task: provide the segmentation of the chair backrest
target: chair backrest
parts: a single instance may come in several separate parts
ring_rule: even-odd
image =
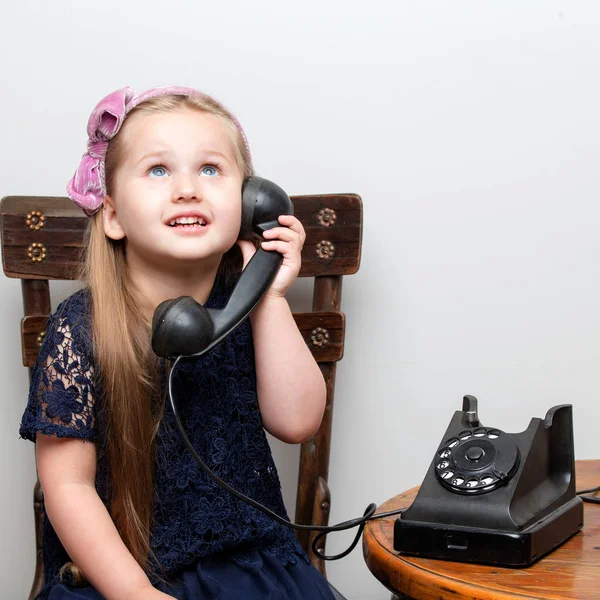
[[[336,362],[342,358],[344,346],[345,317],[341,311],[342,277],[356,272],[359,268],[362,236],[362,203],[359,196],[351,194],[292,196],[296,215],[303,224],[307,235],[302,254],[301,277],[314,277],[313,303],[311,312],[293,314],[297,324],[322,371],[327,385],[327,404],[324,419],[316,435],[303,444],[301,448],[295,521],[304,524],[324,525],[328,523],[330,498],[327,482],[329,461]],[[24,311],[21,327],[23,364],[32,371],[51,310],[49,280],[75,279],[88,218],[68,198],[52,197],[10,196],[2,199],[0,206],[3,269],[8,277],[21,279]],[[43,567],[41,553],[41,527],[43,516],[43,497],[38,482],[34,491],[34,505],[37,557],[35,576],[30,598],[37,594],[43,581]],[[298,537],[317,568],[325,575],[324,562],[312,553],[310,546],[313,536],[300,531]]]

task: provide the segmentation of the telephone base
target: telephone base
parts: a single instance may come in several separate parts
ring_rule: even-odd
[[[508,531],[405,520],[401,516],[396,520],[394,528],[394,549],[400,553],[427,558],[498,565],[510,567],[523,567],[528,566],[561,544],[583,527],[583,503],[580,498],[575,497],[523,531]]]

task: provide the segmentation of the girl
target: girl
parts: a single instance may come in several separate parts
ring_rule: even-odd
[[[112,93],[99,103],[88,120],[88,149],[67,189],[69,195],[90,217],[82,276],[84,288],[64,301],[50,319],[31,382],[29,400],[20,429],[21,436],[36,442],[37,467],[45,501],[46,516],[43,531],[44,588],[39,598],[131,600],[188,599],[331,599],[329,587],[301,550],[294,532],[221,489],[201,471],[179,437],[171,410],[165,407],[165,384],[169,365],[154,355],[150,346],[152,313],[160,301],[186,295],[213,309],[223,307],[239,272],[256,250],[251,242],[239,240],[242,182],[253,173],[249,148],[242,127],[220,103],[192,89],[166,87],[134,95],[129,87]],[[200,359],[183,361],[175,376],[174,388],[182,420],[197,450],[214,472],[238,490],[285,516],[279,481],[263,429],[285,442],[298,443],[315,434],[325,407],[325,386],[320,371],[297,329],[284,295],[298,274],[305,233],[298,219],[288,215],[279,217],[280,226],[266,233],[262,248],[283,254],[283,264],[270,288],[250,318]]]

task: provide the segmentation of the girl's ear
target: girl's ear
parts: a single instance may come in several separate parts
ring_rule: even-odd
[[[114,240],[122,239],[126,236],[118,217],[114,203],[114,202],[110,196],[106,195],[104,199],[103,210],[103,221],[104,231],[107,236]]]

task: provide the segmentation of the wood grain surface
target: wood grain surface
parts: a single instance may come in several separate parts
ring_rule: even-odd
[[[363,538],[363,551],[368,568],[387,588],[402,598],[417,600],[497,600],[520,599],[565,600],[600,600],[600,505],[584,503],[584,526],[582,530],[557,549],[527,568],[506,568],[401,556],[393,548],[393,533],[395,517],[384,518],[370,522],[365,528]],[[600,460],[576,461],[577,490],[600,486]],[[418,488],[414,488],[391,499],[378,508],[377,512],[385,512],[409,506],[415,498]]]

